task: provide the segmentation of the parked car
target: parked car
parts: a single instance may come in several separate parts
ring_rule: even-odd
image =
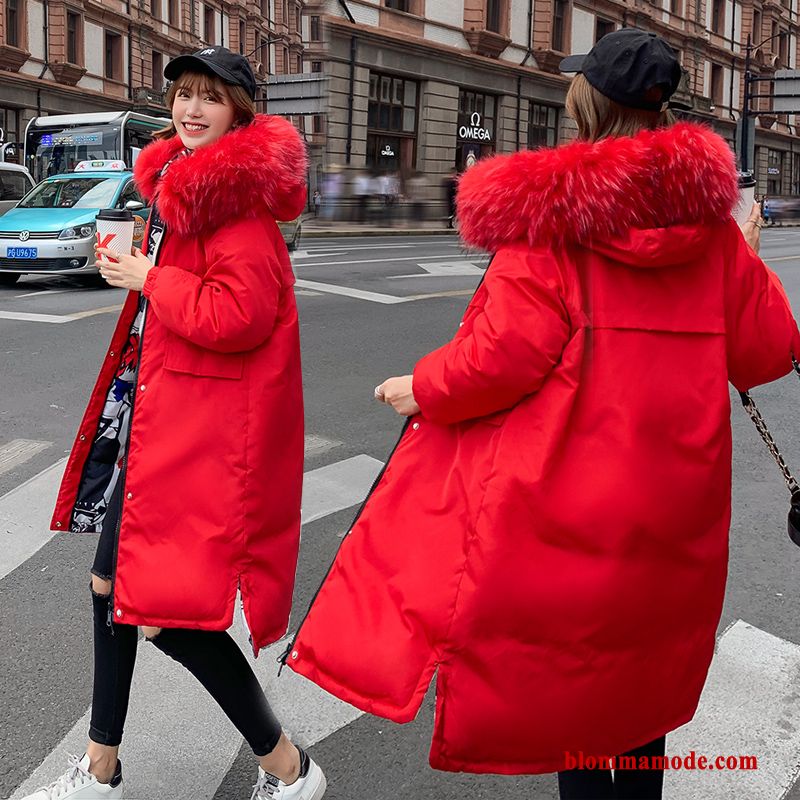
[[[81,275],[96,279],[98,272],[94,265],[95,217],[102,208],[127,208],[133,212],[135,221],[134,244],[140,246],[143,240],[145,223],[150,211],[134,184],[132,172],[126,169],[122,161],[82,161],[73,172],[48,177],[32,189],[15,207],[0,218],[0,285],[13,285],[23,274],[52,274]]]
[[[16,164],[5,162],[0,162],[0,217],[16,205],[34,186],[34,181],[26,168]]]
[[[287,222],[279,222],[278,224],[283,237],[289,251],[294,251],[297,247],[299,243],[302,230],[301,218],[299,217],[294,220]]]

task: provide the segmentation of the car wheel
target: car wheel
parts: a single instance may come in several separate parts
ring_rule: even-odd
[[[8,273],[0,273],[0,286],[11,286],[15,285],[21,276],[20,274]]]

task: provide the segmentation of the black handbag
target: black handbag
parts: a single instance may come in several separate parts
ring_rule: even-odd
[[[752,420],[757,430],[780,469],[790,493],[790,509],[788,515],[788,534],[793,543],[800,546],[800,485],[793,475],[772,436],[761,413],[749,392],[740,392],[740,397],[746,411]],[[792,362],[795,373],[800,377],[800,365],[793,357]]]

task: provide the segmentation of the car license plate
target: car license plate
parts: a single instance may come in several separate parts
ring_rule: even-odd
[[[38,248],[34,247],[7,247],[6,253],[6,257],[10,259],[35,259],[38,255]]]

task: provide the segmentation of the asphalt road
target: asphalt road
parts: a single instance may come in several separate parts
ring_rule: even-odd
[[[386,377],[409,372],[418,358],[451,337],[470,294],[480,279],[487,256],[466,252],[455,236],[307,239],[295,257],[301,325],[308,439],[306,472],[332,467],[357,484],[348,465],[361,458],[384,461],[400,430],[400,419],[372,399],[373,387]],[[9,508],[21,517],[46,517],[50,500],[45,491],[24,509],[15,500],[26,480],[44,486],[43,472],[66,456],[124,296],[119,290],[87,288],[73,279],[37,277],[0,289],[0,518],[10,531],[19,521],[2,516]],[[0,798],[9,795],[60,747],[85,713],[91,698],[91,626],[87,583],[95,536],[60,536],[50,539],[0,579]],[[312,719],[311,752],[328,774],[330,800],[366,800],[408,797],[448,800],[503,797],[511,800],[556,798],[553,776],[510,778],[441,774],[429,769],[426,759],[433,717],[431,697],[414,723],[402,727],[362,714],[340,724],[301,688],[291,717]],[[745,413],[734,404],[734,503],[729,584],[720,635],[737,620],[787,643],[800,644],[800,552],[785,537],[786,491]],[[296,625],[354,514],[352,505],[334,510],[305,525],[292,624]],[[183,770],[213,758],[202,747],[209,724],[201,708],[185,708],[188,743],[152,742],[151,762],[126,761],[126,772],[160,772],[171,789],[162,796],[179,797],[184,774],[171,760],[177,750]],[[792,376],[755,392],[774,433],[792,462],[800,469],[800,437],[796,420],[800,387]],[[800,310],[800,230],[766,230],[762,255],[779,272],[795,308]],[[192,798],[248,798],[255,775],[251,754],[229,733],[235,744],[233,755]],[[740,668],[747,673],[745,693],[765,692],[762,707],[772,713],[768,692],[774,677],[751,658]],[[800,703],[780,705],[767,729],[791,738],[800,727]],[[800,797],[788,778],[771,793],[720,794],[711,781],[699,797]],[[717,753],[727,753],[747,730],[724,730],[718,720],[713,728]],[[778,765],[784,774],[796,776],[800,763],[800,747]],[[788,659],[781,674],[789,681],[800,681],[800,660]],[[732,706],[741,689],[731,685]]]

